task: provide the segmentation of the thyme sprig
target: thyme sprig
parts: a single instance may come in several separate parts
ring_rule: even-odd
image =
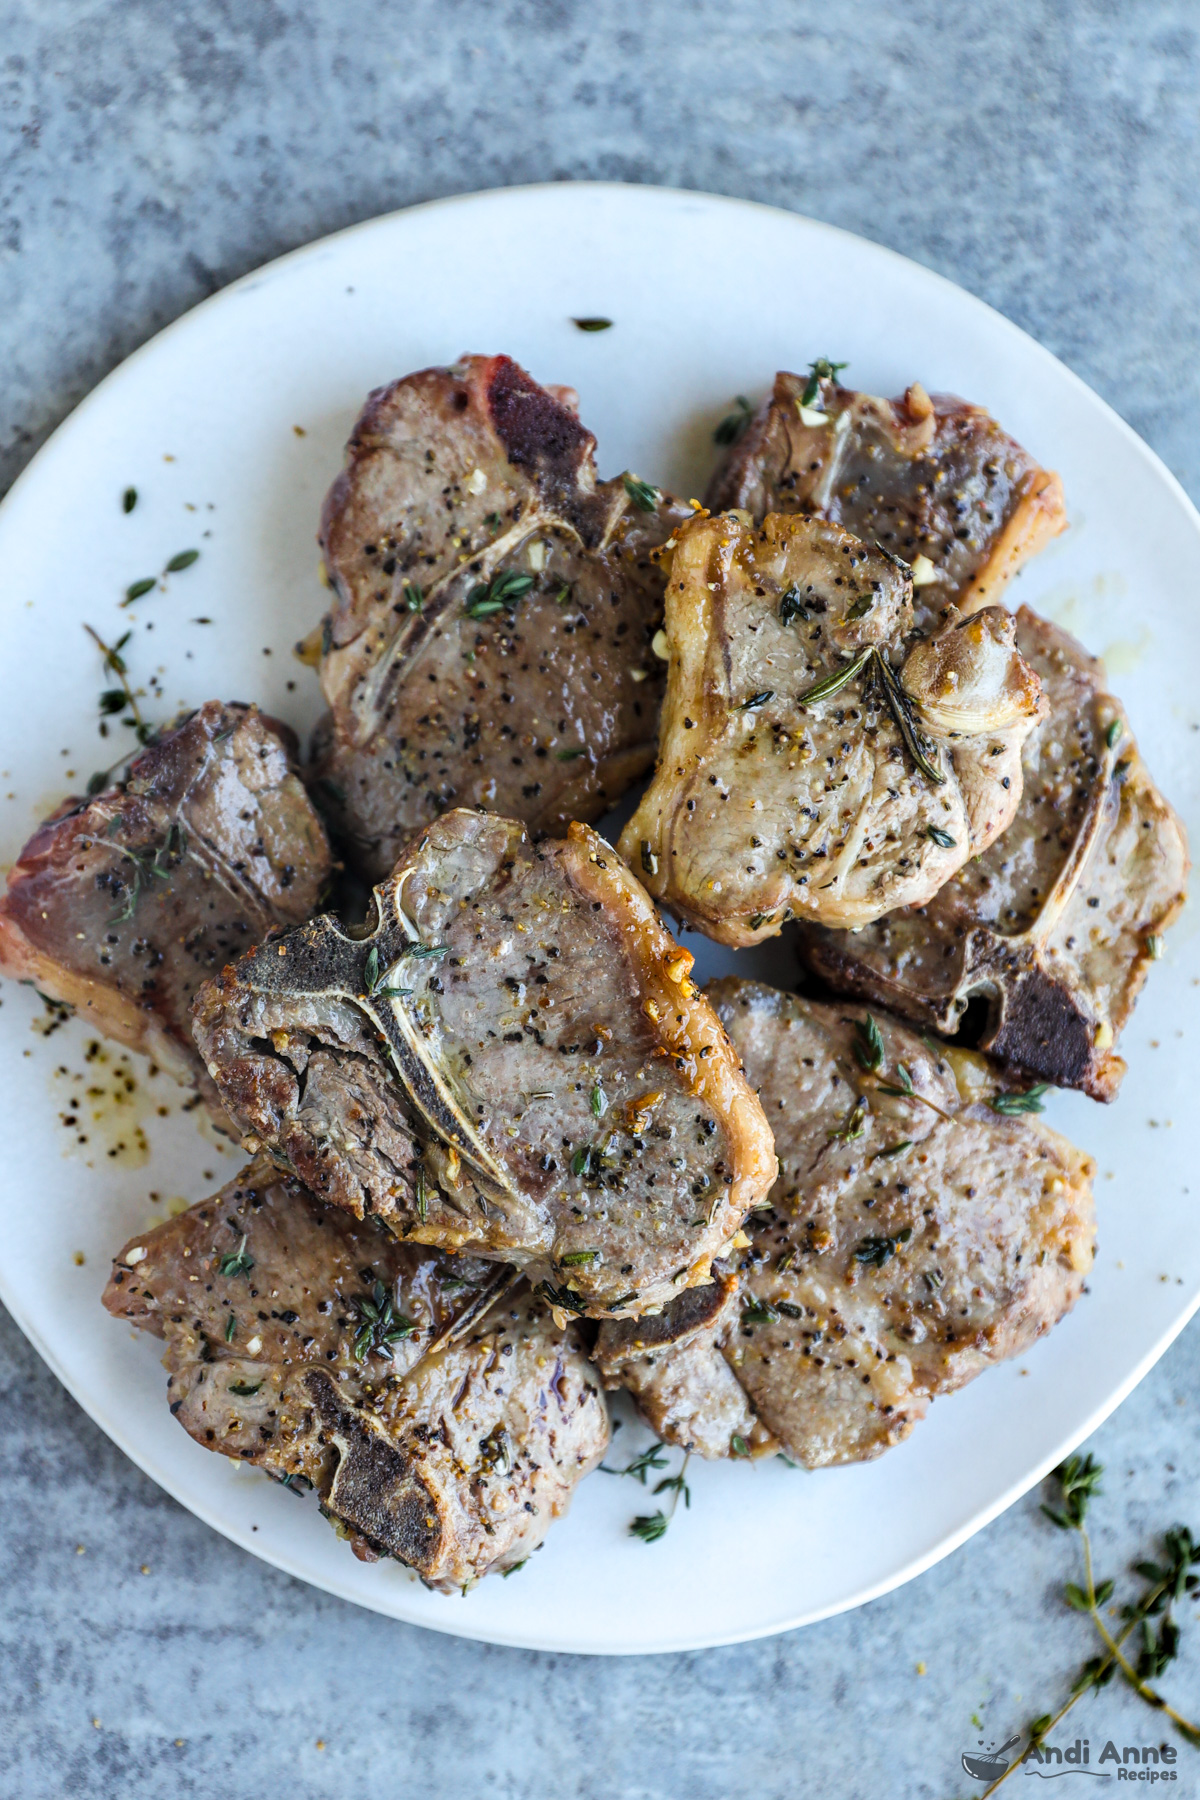
[[[164,575],[181,572],[196,562],[200,556],[199,549],[191,548],[171,556],[165,565],[161,576],[141,578],[133,582],[126,588],[124,597],[119,604],[124,609],[153,590]],[[136,505],[136,492],[128,489],[126,494],[133,493]],[[132,511],[132,505],[126,504],[125,511]]]
[[[1200,1545],[1185,1526],[1174,1526],[1163,1535],[1164,1550],[1158,1561],[1138,1561],[1133,1568],[1147,1585],[1137,1601],[1121,1606],[1124,1625],[1113,1634],[1099,1610],[1111,1599],[1115,1585],[1111,1579],[1095,1581],[1092,1547],[1085,1521],[1090,1501],[1100,1493],[1103,1468],[1091,1454],[1071,1456],[1052,1473],[1061,1497],[1059,1505],[1043,1504],[1042,1510],[1056,1527],[1079,1534],[1085,1582],[1064,1584],[1064,1599],[1072,1609],[1089,1615],[1104,1650],[1084,1663],[1065,1701],[1056,1711],[1035,1717],[1027,1727],[1029,1742],[1021,1756],[984,1793],[981,1800],[988,1800],[1022,1764],[1028,1751],[1040,1745],[1082,1696],[1107,1684],[1117,1673],[1152,1709],[1165,1713],[1189,1744],[1200,1749],[1200,1728],[1177,1712],[1149,1683],[1159,1677],[1178,1653],[1179,1628],[1172,1609],[1200,1591]],[[1128,1639],[1136,1632],[1140,1647],[1136,1659],[1123,1650]],[[1159,1619],[1157,1632],[1150,1621]]]
[[[236,1251],[224,1253],[218,1261],[217,1270],[222,1277],[233,1278],[248,1274],[255,1266],[254,1259],[246,1254],[247,1235],[243,1233]]]
[[[656,1542],[664,1536],[675,1514],[681,1495],[686,1508],[690,1508],[690,1490],[686,1481],[686,1475],[691,1453],[685,1453],[681,1467],[676,1474],[662,1477],[652,1489],[655,1497],[668,1493],[672,1495],[669,1512],[660,1507],[654,1513],[636,1515],[629,1525],[629,1535],[647,1543]],[[600,1465],[604,1472],[620,1476],[631,1476],[646,1487],[650,1473],[667,1466],[667,1458],[661,1454],[666,1445],[657,1440],[622,1469],[615,1469]]]
[[[84,628],[102,653],[105,670],[116,676],[120,684],[119,689],[110,689],[101,694],[99,706],[102,716],[129,709],[139,743],[146,744],[153,734],[152,728],[143,719],[134,690],[129,681],[127,665],[122,653],[132,634],[129,630],[111,646],[104,641],[92,626],[85,623]],[[102,723],[101,734],[107,735],[107,726]]]
[[[353,1345],[353,1356],[361,1364],[370,1353],[394,1359],[394,1344],[412,1335],[416,1329],[414,1323],[395,1310],[392,1296],[382,1281],[374,1281],[370,1297],[358,1296],[350,1301],[361,1322]]]
[[[128,881],[121,907],[108,919],[110,924],[125,923],[133,917],[142,893],[156,880],[168,881],[186,853],[188,840],[186,830],[177,819],[169,825],[164,841],[155,846],[138,849],[119,847],[120,858],[132,865],[132,874]]]

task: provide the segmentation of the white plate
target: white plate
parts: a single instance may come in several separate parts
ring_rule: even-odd
[[[688,493],[700,492],[713,462],[712,429],[734,394],[762,395],[778,367],[800,368],[820,353],[848,360],[855,386],[893,394],[914,378],[982,403],[1064,480],[1073,527],[1021,577],[1016,592],[1105,653],[1156,776],[1200,837],[1200,630],[1194,605],[1200,521],[1172,477],[1115,414],[1030,338],[953,285],[876,246],[788,213],[690,194],[608,185],[552,185],[441,202],[362,225],[285,258],[202,305],[125,362],[57,431],[0,507],[0,635],[6,691],[0,722],[0,853],[10,861],[43,809],[109,758],[96,733],[100,663],[80,628],[86,619],[110,638],[131,621],[117,606],[126,585],[195,545],[202,559],[137,607],[128,657],[135,680],[160,677],[152,717],[212,697],[254,699],[306,730],[319,712],[315,679],[288,652],[324,609],[313,539],[319,504],[365,392],[393,376],[470,351],[508,351],[542,380],[575,384],[606,475],[627,467]],[[156,1344],[107,1318],[98,1303],[112,1249],[180,1195],[194,1202],[233,1172],[239,1158],[198,1133],[169,1084],[143,1079],[123,1114],[102,1100],[82,1148],[59,1120],[79,1070],[108,1082],[116,1063],[85,1063],[86,1035],[76,1020],[47,1039],[30,1032],[41,1011],[30,990],[5,987],[0,1015],[8,1098],[0,1295],[45,1359],[100,1426],[169,1493],[234,1541],[301,1579],[402,1620],[509,1645],[607,1653],[696,1648],[776,1632],[858,1604],[921,1572],[1006,1507],[1110,1411],[1158,1357],[1200,1301],[1200,1242],[1187,1185],[1196,1150],[1194,1081],[1186,1076],[1199,1009],[1200,953],[1186,913],[1121,1045],[1131,1067],[1118,1103],[1106,1109],[1073,1095],[1055,1098],[1047,1116],[1099,1158],[1100,1252],[1088,1296],[1044,1344],[937,1405],[908,1442],[873,1464],[804,1475],[780,1464],[692,1466],[692,1506],[653,1547],[627,1536],[630,1516],[653,1507],[635,1482],[595,1475],[526,1570],[452,1599],[428,1593],[397,1564],[359,1565],[308,1503],[198,1448],[169,1417]],[[787,944],[737,957],[705,945],[700,967],[790,978]],[[144,1167],[106,1152],[137,1115],[150,1145]],[[646,1433],[627,1424],[609,1459],[622,1464]],[[581,334],[571,316],[600,314],[616,321],[604,334]],[[141,498],[127,517],[119,496],[131,483]]]

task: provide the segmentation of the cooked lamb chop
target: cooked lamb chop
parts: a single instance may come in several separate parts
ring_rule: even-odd
[[[324,801],[364,872],[374,881],[388,874],[402,846],[438,813],[458,803],[521,818],[534,832],[561,832],[569,821],[598,819],[652,763],[662,670],[650,646],[662,612],[663,577],[649,555],[688,510],[634,478],[596,482],[593,435],[578,421],[572,390],[542,388],[507,357],[471,356],[452,368],[425,369],[371,395],[350,439],[346,466],[326,500],[320,538],[335,604],[326,622],[320,679],[332,712],[318,731],[316,754]]]
[[[249,707],[212,701],[187,716],[133,759],[126,780],[84,800],[69,801],[32,836],[9,875],[7,892],[0,900],[0,970],[79,1010],[90,1025],[136,1050],[146,1051],[183,1081],[211,1091],[190,1031],[190,1004],[200,981],[275,927],[291,927],[314,912],[333,868],[324,829],[293,769],[296,745],[289,728]]]
[[[567,1507],[575,1485],[602,1458],[608,1435],[605,1409],[574,1326],[560,1327],[510,1272],[471,1257],[451,1258],[399,1242],[378,1225],[322,1206],[262,1158],[212,1198],[130,1241],[117,1255],[104,1301],[110,1312],[165,1339],[171,1411],[198,1444],[265,1469],[290,1485],[300,1478],[318,1488],[325,1511],[361,1558],[392,1555],[415,1569],[429,1586],[449,1591],[524,1561]]]
[[[726,979],[708,988],[775,1128],[781,1173],[744,1256],[707,1290],[683,1296],[655,1320],[604,1324],[596,1352],[607,1385],[629,1386],[658,1434],[710,1457],[776,1448],[808,1467],[873,1458],[908,1434],[937,1394],[954,1390],[996,1361],[1021,1353],[1073,1306],[1093,1258],[1092,1161],[1028,1114],[996,1112],[997,1080],[983,1058],[956,1051],[939,1060],[902,1024],[855,1007],[818,1005],[755,983]]]
[[[693,959],[665,934],[647,897],[609,846],[585,825],[535,847],[521,824],[459,809],[429,827],[375,893],[373,924],[350,936],[328,915],[247,955],[200,991],[194,1011],[197,1043],[248,1148],[265,1147],[321,1198],[360,1217],[374,1212],[403,1238],[516,1263],[562,1313],[637,1313],[702,1280],[775,1178],[771,1132],[714,1013],[687,977]]]
[[[759,521],[769,512],[811,512],[839,523],[868,543],[877,544],[914,566],[918,626],[928,628],[951,602],[964,614],[997,602],[1010,577],[1067,524],[1060,477],[1043,469],[980,408],[948,395],[929,396],[918,383],[893,402],[849,390],[822,373],[832,365],[815,364],[809,377],[780,372],[772,392],[711,482],[708,503],[714,510],[746,509]]]
[[[1028,1078],[1081,1089],[1100,1100],[1114,1097],[1126,1065],[1113,1049],[1168,926],[1183,904],[1189,863],[1183,826],[1153,783],[1119,702],[1107,691],[1104,666],[1064,632],[1023,608],[1017,615],[1017,644],[1039,677],[1051,711],[1023,746],[1024,792],[1016,818],[1006,833],[924,906],[904,908],[856,933],[805,927],[800,939],[805,962],[836,990],[871,999],[947,1036],[972,1029],[978,1011],[987,1010],[978,1046]]]
[[[928,638],[906,642],[912,623],[911,584],[893,560],[824,520],[771,514],[758,529],[726,515],[698,518],[676,531],[666,603],[669,674],[656,776],[620,839],[622,851],[660,901],[716,940],[739,947],[773,935],[793,916],[856,929],[901,904],[921,904],[1010,824],[1021,792],[1020,747],[1039,717],[1039,683],[1014,648],[1011,615],[991,607]]]

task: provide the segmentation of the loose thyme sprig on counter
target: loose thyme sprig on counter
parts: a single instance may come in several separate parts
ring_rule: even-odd
[[[691,1452],[685,1454],[681,1467],[675,1475],[662,1477],[654,1486],[653,1495],[672,1493],[670,1512],[664,1512],[661,1507],[651,1514],[636,1516],[630,1523],[629,1534],[648,1543],[656,1542],[665,1535],[682,1495],[686,1508],[690,1508],[690,1490],[685,1479]],[[667,1467],[664,1442],[657,1441],[633,1458],[624,1468],[616,1469],[600,1464],[602,1472],[619,1476],[632,1476],[646,1487],[650,1472]]]
[[[1029,1722],[1027,1750],[984,1793],[982,1800],[995,1793],[1023,1762],[1029,1750],[1039,1746],[1084,1693],[1104,1687],[1117,1673],[1152,1709],[1165,1713],[1190,1745],[1200,1748],[1200,1728],[1178,1713],[1148,1682],[1161,1674],[1178,1653],[1180,1627],[1172,1607],[1200,1590],[1200,1576],[1194,1568],[1200,1561],[1200,1545],[1185,1526],[1175,1526],[1163,1534],[1163,1553],[1158,1561],[1135,1562],[1134,1570],[1148,1585],[1136,1603],[1127,1603],[1120,1609],[1126,1622],[1114,1636],[1100,1612],[1114,1593],[1114,1580],[1095,1581],[1091,1542],[1085,1523],[1089,1503],[1101,1490],[1102,1466],[1090,1454],[1070,1457],[1053,1472],[1062,1499],[1059,1506],[1043,1504],[1042,1511],[1059,1529],[1077,1532],[1081,1543],[1085,1584],[1065,1583],[1064,1597],[1068,1606],[1089,1616],[1104,1646],[1103,1653],[1086,1661],[1072,1685],[1068,1699],[1055,1712],[1043,1714]],[[1135,1658],[1126,1655],[1123,1646],[1136,1630],[1141,1646]],[[1160,1621],[1156,1632],[1150,1620]]]

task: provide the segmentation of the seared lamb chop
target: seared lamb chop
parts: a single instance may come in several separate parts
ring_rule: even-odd
[[[928,395],[918,383],[894,401],[851,391],[820,372],[832,365],[815,364],[809,377],[780,372],[774,389],[710,483],[708,503],[714,510],[745,509],[758,521],[771,512],[806,512],[827,518],[914,565],[918,626],[928,629],[950,602],[966,613],[997,602],[1008,580],[1067,523],[1060,477],[1045,470],[982,409],[949,395]]]
[[[912,623],[911,585],[893,560],[824,520],[771,514],[759,529],[724,515],[698,518],[677,530],[665,603],[669,672],[656,776],[620,839],[622,852],[662,902],[716,940],[738,947],[775,934],[793,916],[856,929],[897,906],[924,902],[1010,823],[1021,793],[1020,747],[1039,717],[1039,683],[1014,648],[1012,616],[992,607],[927,639],[906,642]]]
[[[952,1051],[963,1082],[905,1026],[857,1007],[818,1005],[755,983],[726,979],[708,989],[774,1124],[781,1173],[744,1256],[708,1289],[682,1296],[655,1320],[604,1324],[596,1353],[607,1384],[628,1386],[660,1436],[711,1457],[777,1448],[807,1467],[872,1458],[908,1434],[936,1395],[960,1387],[991,1363],[1021,1353],[1073,1306],[1093,1258],[1092,1161],[1034,1118],[994,1110],[998,1082],[983,1058]]]
[[[470,1257],[450,1258],[399,1242],[375,1223],[324,1208],[263,1158],[211,1198],[129,1242],[117,1255],[104,1301],[110,1312],[165,1339],[171,1412],[202,1446],[257,1465],[290,1484],[300,1477],[318,1488],[324,1509],[361,1558],[391,1555],[412,1566],[432,1588],[456,1589],[524,1561],[567,1507],[575,1485],[600,1459],[608,1442],[607,1417],[574,1326],[560,1328],[510,1272]]]
[[[316,752],[323,800],[365,873],[374,881],[387,875],[405,842],[448,806],[475,805],[521,819],[536,832],[561,832],[569,821],[597,819],[652,764],[662,673],[650,643],[661,619],[663,577],[649,557],[687,510],[634,478],[596,482],[593,435],[579,422],[571,390],[542,388],[507,357],[471,356],[452,368],[425,369],[371,395],[350,439],[346,465],[325,503],[320,540],[335,601],[325,625],[320,679],[332,713],[318,730]]]
[[[966,1009],[974,999],[987,1011],[978,1046],[1027,1077],[1084,1090],[1098,1100],[1114,1097],[1125,1067],[1113,1049],[1168,926],[1183,904],[1189,862],[1182,825],[1151,779],[1119,702],[1107,692],[1104,667],[1067,634],[1023,608],[1017,615],[1017,644],[1039,677],[1051,711],[1023,746],[1024,790],[1018,814],[1006,833],[923,906],[903,908],[856,933],[804,927],[800,940],[805,962],[836,990],[876,1001],[948,1036],[975,1022]]]
[[[353,937],[327,916],[249,954],[199,991],[194,1011],[196,1038],[223,1100],[252,1150],[264,1146],[321,1198],[360,1217],[372,1212],[407,1239],[518,1264],[562,1313],[637,1313],[702,1280],[774,1180],[773,1142],[760,1107],[715,1016],[687,978],[692,959],[664,932],[646,895],[608,845],[585,825],[534,848],[521,824],[461,809],[430,826],[374,895],[374,922]]]
[[[293,769],[296,744],[289,728],[249,707],[212,701],[187,716],[133,759],[126,780],[84,800],[70,801],[34,833],[8,876],[8,891],[0,900],[0,970],[77,1009],[95,1029],[151,1055],[183,1081],[210,1089],[190,1031],[190,1004],[201,981],[273,928],[291,926],[312,915],[333,868],[324,829]]]

